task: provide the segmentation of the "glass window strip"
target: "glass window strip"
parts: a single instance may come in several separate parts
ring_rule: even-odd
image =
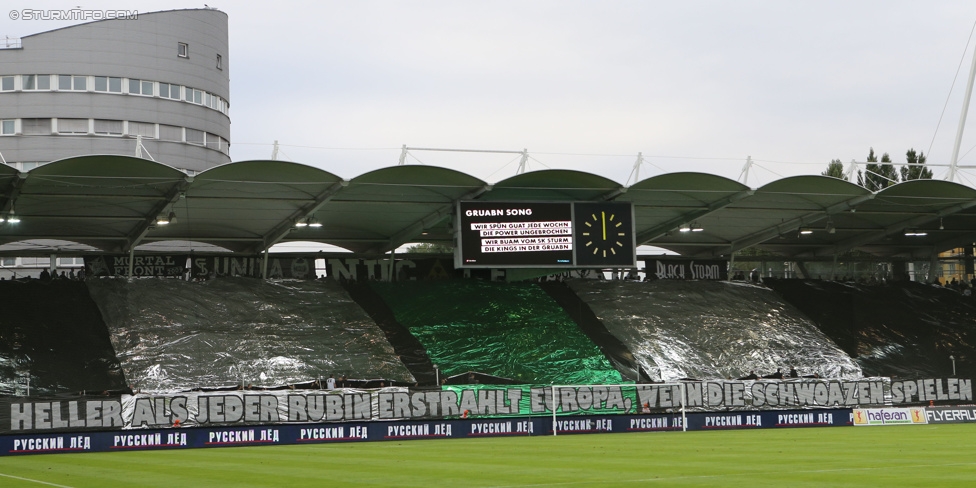
[[[222,97],[206,91],[160,81],[158,95],[155,87],[157,82],[139,79],[103,76],[67,75],[19,75],[21,81],[20,91],[88,91],[90,77],[92,91],[103,93],[134,94],[179,100],[203,106],[227,114],[230,105]],[[0,91],[17,91],[16,81],[18,75],[0,76]],[[56,78],[56,88],[52,86],[52,78]]]

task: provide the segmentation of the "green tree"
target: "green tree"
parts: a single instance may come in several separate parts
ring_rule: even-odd
[[[409,247],[404,251],[407,253],[416,253],[439,254],[450,254],[454,252],[453,247],[448,245],[432,243],[419,243]]]
[[[906,153],[906,157],[907,165],[900,168],[902,182],[903,181],[922,179],[932,179],[933,175],[932,171],[926,167],[920,165],[925,165],[926,159],[924,152],[920,152],[916,155],[915,149],[911,148]]]
[[[863,174],[860,170],[858,173],[858,184],[866,188],[871,189],[870,186],[874,184],[875,175],[878,171],[877,158],[872,147],[870,149],[866,160],[867,162]]]
[[[899,177],[898,172],[895,168],[890,157],[887,153],[884,153],[881,158],[881,164],[879,168],[885,184],[882,188],[893,185],[899,182]]]
[[[841,179],[845,179],[843,171],[843,163],[838,159],[834,159],[830,161],[827,169],[820,174],[824,176],[829,176]]]
[[[880,165],[872,147],[870,149],[865,168],[863,182],[859,178],[859,182],[867,189],[873,192],[878,191],[898,182],[898,174],[891,162],[890,156],[886,153],[882,155]]]

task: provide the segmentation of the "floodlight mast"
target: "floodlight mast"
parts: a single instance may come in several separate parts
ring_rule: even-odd
[[[635,183],[641,180],[639,174],[640,166],[644,163],[644,159],[641,152],[639,152],[630,175],[625,185],[625,186],[629,186],[631,183],[631,179]]]
[[[958,157],[965,125],[974,85],[974,79],[976,79],[976,49],[974,49],[973,58],[969,75],[968,83],[964,98],[963,105],[952,154],[950,161],[950,166],[949,173],[947,177],[947,181],[954,181],[957,170]]]
[[[528,157],[527,149],[523,149],[522,154],[521,161],[520,159],[519,167],[516,174],[521,174],[525,173]]]
[[[747,186],[748,175],[749,177],[749,172],[753,164],[751,156],[747,156],[747,158],[739,177],[739,182]]]

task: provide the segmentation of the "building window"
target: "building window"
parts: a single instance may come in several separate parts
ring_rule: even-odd
[[[137,122],[130,122],[128,124],[128,134],[131,136],[142,136],[143,138],[154,139],[156,135],[155,124],[151,123]]]
[[[59,75],[58,78],[58,89],[65,91],[87,91],[87,76]]]
[[[22,131],[23,135],[51,135],[51,118],[26,118],[22,120]]]
[[[222,56],[219,54],[217,54],[216,57],[216,67],[218,70],[222,70]]]
[[[122,79],[115,77],[104,77],[96,76],[94,79],[94,90],[97,92],[101,92],[122,93]]]
[[[203,104],[204,102],[203,91],[186,87],[185,90],[185,100],[188,102],[198,104]]]
[[[199,145],[201,146],[205,145],[204,134],[206,134],[202,131],[193,129],[186,128],[186,142],[189,144]]]
[[[0,135],[14,135],[15,133],[16,124],[14,119],[9,119],[0,121]]]
[[[179,42],[178,45],[178,57],[187,58],[188,58],[188,45],[187,43]]]
[[[14,91],[14,76],[4,76],[0,78],[0,90],[5,91]]]
[[[220,137],[214,134],[208,133],[205,134],[206,142],[206,147],[210,149],[216,150],[220,151]]]
[[[89,131],[89,119],[83,119],[59,118],[57,124],[57,130],[59,134],[87,134]]]
[[[50,90],[50,75],[22,75],[22,90]]]
[[[106,120],[96,119],[94,122],[94,133],[102,135],[123,135],[123,121],[119,120]]]
[[[161,141],[178,142],[183,142],[183,131],[182,127],[160,124],[159,127],[159,138]]]
[[[160,92],[159,96],[163,98],[168,98],[176,100],[181,100],[181,86],[179,85],[163,83],[159,83]]]
[[[133,79],[129,79],[129,86],[128,93],[132,94],[152,96],[154,95],[154,84],[152,81]]]

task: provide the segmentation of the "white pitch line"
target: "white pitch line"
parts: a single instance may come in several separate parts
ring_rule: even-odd
[[[0,473],[0,476],[18,480],[30,482],[61,488],[73,488],[69,486],[57,484],[43,481],[11,475]]]

